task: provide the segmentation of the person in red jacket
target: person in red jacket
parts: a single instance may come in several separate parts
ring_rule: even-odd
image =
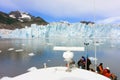
[[[107,68],[103,69],[103,73],[101,74],[106,75],[104,74],[108,73],[108,71],[109,67],[105,67]]]
[[[109,67],[105,67],[107,68],[103,70],[103,75],[113,80],[117,80],[117,76],[115,74],[111,73]]]
[[[111,75],[109,67],[106,67],[103,71],[103,75],[109,78],[113,77],[112,76],[112,73]]]

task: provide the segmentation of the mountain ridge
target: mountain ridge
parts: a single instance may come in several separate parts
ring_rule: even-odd
[[[18,29],[25,27],[26,26],[30,26],[31,24],[46,25],[49,23],[40,17],[37,17],[33,16],[28,13],[17,11],[12,11],[9,13],[8,14],[4,12],[0,11],[0,29],[11,29],[20,28]]]

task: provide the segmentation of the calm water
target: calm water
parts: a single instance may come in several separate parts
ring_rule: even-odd
[[[64,66],[66,62],[64,60],[62,56],[63,51],[53,51],[53,47],[56,46],[76,46],[81,47],[79,46],[84,46],[84,44],[85,40],[83,39],[73,38],[75,39],[65,39],[59,38],[61,39],[31,39],[27,40],[27,39],[22,40],[10,39],[1,39],[0,42],[0,50],[2,51],[0,54],[0,78],[4,76],[7,76],[11,77],[19,75],[23,73],[26,73],[29,68],[33,67],[42,68],[44,63],[48,63],[47,64],[48,67],[55,66]],[[119,64],[120,58],[120,40],[115,40],[117,39],[108,40],[102,39],[98,41],[102,42],[98,44],[101,44],[97,46],[96,49],[98,61],[97,60],[98,65],[101,61],[104,65],[104,67],[110,67],[111,72],[116,73],[119,79],[120,77],[120,62]],[[88,52],[87,53],[89,57],[94,57],[95,50],[94,46],[95,47],[93,43],[93,39],[89,40],[87,38],[87,42],[89,41],[90,44],[88,45],[87,50],[88,51],[83,52],[74,52],[74,60],[77,62],[81,56],[86,56],[86,52]],[[17,49],[23,49],[23,52],[15,52],[15,50],[19,50]],[[33,53],[36,55],[32,56],[29,56],[29,53]],[[14,48],[14,50],[10,51],[7,50],[10,48]],[[94,64],[94,61],[91,62]]]

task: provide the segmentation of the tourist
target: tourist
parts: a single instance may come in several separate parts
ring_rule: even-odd
[[[97,72],[100,74],[104,73],[103,72],[103,63],[100,63],[98,67],[97,65]]]
[[[85,68],[85,62],[86,60],[84,56],[83,55],[77,63],[78,64],[78,68],[86,69]]]
[[[110,78],[111,76],[110,72],[109,67],[106,67],[103,71],[103,73],[102,74],[107,77]]]
[[[103,71],[103,75],[113,80],[117,80],[117,76],[116,75],[111,73],[109,67],[106,67]]]
[[[90,67],[91,61],[88,57],[87,59],[87,70],[90,70]]]

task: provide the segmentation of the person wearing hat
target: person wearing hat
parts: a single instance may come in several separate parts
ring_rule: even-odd
[[[101,73],[105,76],[109,78],[111,78],[112,74],[110,73],[110,69],[111,68],[107,67],[103,70],[103,73]]]
[[[110,72],[110,68],[108,67],[106,67],[103,71],[103,75],[113,80],[117,80],[117,76],[114,74]]]
[[[104,73],[103,72],[103,63],[100,63],[98,67],[97,65],[97,72],[100,74]]]

